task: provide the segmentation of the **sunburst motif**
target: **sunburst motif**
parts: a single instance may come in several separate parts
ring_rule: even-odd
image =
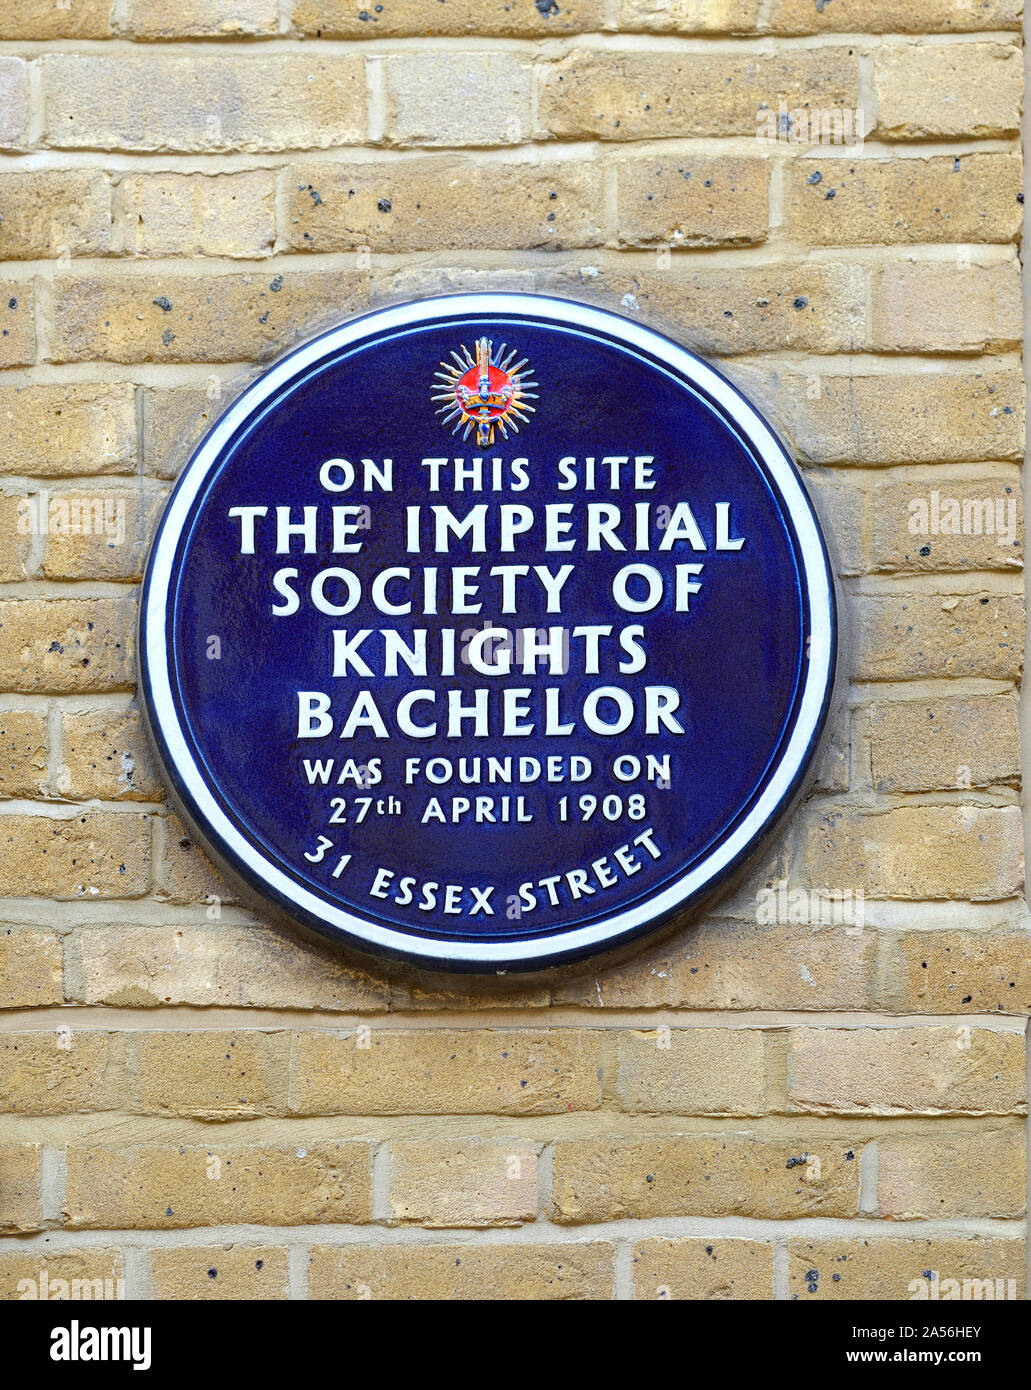
[[[461,432],[464,441],[475,431],[477,447],[486,448],[494,443],[496,430],[505,438],[519,431],[519,423],[526,423],[536,408],[527,402],[539,398],[531,388],[537,386],[525,357],[517,361],[518,351],[503,343],[495,351],[491,340],[484,337],[475,342],[475,355],[464,345],[451,353],[451,360],[442,361],[433,384],[433,400],[439,403],[437,412],[445,426],[454,422],[453,435]]]

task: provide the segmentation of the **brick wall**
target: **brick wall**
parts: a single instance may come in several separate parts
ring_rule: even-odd
[[[131,1297],[909,1298],[911,1279],[1014,1279],[1023,1295],[1027,1014],[1031,1011],[1031,951],[1024,899],[1017,694],[1024,645],[1020,468],[1020,0],[381,0],[24,0],[0,11],[0,958],[0,1291],[17,1298],[19,1280],[122,1278]],[[332,320],[389,298],[484,287],[549,290],[620,308],[710,356],[764,405],[792,441],[829,530],[843,595],[843,686],[815,789],[711,916],[620,965],[502,988],[365,968],[257,920],[216,877],[165,805],[134,697],[136,588],[154,519],[191,445],[260,364]],[[991,502],[998,526],[913,529],[914,501]],[[798,110],[866,115],[861,144],[799,141]],[[21,525],[32,497],[39,515],[63,507],[122,518],[120,534]],[[820,887],[862,897],[861,923],[823,923],[802,898]]]

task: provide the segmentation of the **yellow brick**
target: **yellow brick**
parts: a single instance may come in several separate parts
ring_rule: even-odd
[[[270,255],[275,241],[275,177],[270,170],[251,170],[214,175],[165,173],[133,175],[123,179],[118,189],[125,232],[125,251],[140,256],[203,255],[248,258]]]
[[[553,249],[597,246],[603,239],[600,165],[585,161],[553,161],[512,164],[474,164],[444,156],[355,164],[304,162],[291,165],[284,178],[289,200],[287,236],[294,249],[309,251],[344,251],[367,245],[373,252],[436,250],[444,248]]]
[[[830,472],[823,475],[809,474],[806,478],[806,484],[824,529],[824,535],[836,573],[842,576],[863,574],[872,567],[864,550],[864,522],[867,505],[866,495],[846,473]]]
[[[1016,806],[993,808],[934,805],[909,805],[872,813],[837,804],[816,804],[792,827],[798,839],[797,860],[791,881],[805,887],[849,891],[863,889],[868,897],[912,900],[961,899],[994,901],[1019,895],[1023,885],[1023,844],[1020,812]]]
[[[979,1236],[885,1239],[840,1237],[818,1240],[794,1239],[789,1242],[789,1298],[807,1300],[846,1300],[981,1299],[996,1296],[995,1280],[1003,1280],[997,1295],[1004,1299],[1010,1296],[1009,1280],[1015,1280],[1012,1295],[1022,1299],[1024,1287],[1024,1240]],[[992,1292],[987,1293],[983,1281],[992,1280]]]
[[[393,981],[391,995],[394,1007],[400,1010],[425,1012],[458,1009],[472,1009],[545,1008],[551,1004],[551,991],[545,983],[512,984],[511,980],[497,983],[488,976],[459,975],[421,970],[409,979],[398,978]]]
[[[7,1113],[41,1115],[93,1112],[126,1108],[127,1086],[122,1039],[112,1033],[79,1031],[64,1028],[56,1031],[13,1032],[0,1035],[0,1109]]]
[[[108,55],[50,54],[41,61],[44,101],[44,140],[53,148],[146,151],[272,151],[295,148],[320,148],[361,142],[365,134],[364,60],[354,55],[324,56],[312,50],[309,54],[182,56],[160,52]]]
[[[613,1295],[613,1247],[605,1242],[538,1244],[438,1244],[313,1246],[309,1266],[309,1297],[317,1300],[520,1301],[611,1299]]]
[[[291,11],[293,26],[307,36],[329,38],[373,39],[398,36],[428,37],[449,36],[480,36],[547,37],[602,29],[605,15],[604,0],[562,0],[562,4],[515,3],[511,0],[449,0],[443,7],[438,0],[386,0],[363,7],[348,0],[293,0]]]
[[[1016,29],[1020,28],[1023,0],[980,0],[968,5],[957,4],[956,0],[907,0],[906,5],[899,5],[896,0],[835,0],[822,6],[813,4],[811,0],[774,0],[768,24],[774,33],[806,34],[830,31],[848,33],[910,33],[917,34]]]
[[[703,5],[694,0],[622,0],[618,15],[619,30],[691,34],[748,34],[757,30],[760,5],[758,0],[709,0]]]
[[[17,4],[6,7],[0,17],[0,40],[45,40],[55,38],[104,38],[111,34],[111,0],[78,0],[59,6],[52,0],[18,0]]]
[[[1022,599],[1014,594],[934,595],[915,593],[885,596],[864,595],[858,610],[859,628],[854,653],[854,675],[861,680],[907,679],[944,676],[973,676],[1010,680],[1020,674],[1024,641],[1024,615]]]
[[[903,934],[899,942],[898,984],[891,990],[891,1001],[911,1010],[922,1013],[1031,1014],[1031,933],[1026,929],[1018,931],[978,932],[948,931],[929,933],[921,931]]]
[[[233,890],[222,878],[195,841],[192,835],[173,814],[163,821],[164,849],[162,866],[159,872],[157,890],[160,895],[173,902],[205,902],[212,906],[234,902]]]
[[[1021,50],[1013,44],[974,43],[958,45],[914,44],[880,51],[875,58],[874,85],[878,105],[877,130],[879,136],[890,139],[921,139],[951,137],[1001,137],[1019,133],[1022,89]]]
[[[89,492],[47,492],[43,503],[38,505],[48,524],[40,575],[48,579],[138,580],[141,576],[148,547],[166,498],[165,494],[135,488],[101,489]]]
[[[638,1242],[633,1248],[634,1295],[637,1300],[770,1300],[773,1296],[773,1246],[760,1241],[724,1237],[718,1238],[656,1238]]]
[[[145,388],[141,393],[143,458],[147,472],[162,478],[174,478],[217,416],[228,407],[235,393],[230,393],[220,375],[212,374],[206,387]]]
[[[219,1246],[190,1246],[156,1249],[151,1252],[153,1298],[161,1300],[230,1300],[265,1301],[287,1299],[288,1292],[287,1249],[277,1246],[228,1244]]]
[[[639,314],[703,354],[730,354],[785,350],[816,352],[850,351],[863,343],[865,291],[863,275],[857,268],[838,265],[743,267],[688,271],[677,256],[668,270],[601,269],[591,280],[591,299],[627,315]],[[579,271],[568,267],[560,271],[543,271],[539,278],[543,287],[570,296],[583,291]]]
[[[682,1216],[743,1216],[772,1219],[808,1216],[854,1216],[858,1210],[860,1150],[842,1139],[826,1136],[804,1141],[770,1140],[745,1133],[721,1135],[662,1135],[646,1138],[601,1137],[558,1141],[554,1147],[552,1219],[560,1223],[582,1224],[600,1221]]]
[[[282,1111],[286,1090],[288,1037],[284,1034],[269,1034],[260,1032],[211,1030],[142,1033],[134,1041],[138,1109],[141,1113],[183,1115],[211,1121],[240,1119]]]
[[[910,1135],[881,1140],[878,1144],[878,1197],[880,1214],[891,1219],[940,1218],[1022,1218],[1026,1203],[1026,1145],[1022,1130],[981,1131],[937,1136]]]
[[[1021,1113],[1027,1109],[1023,1036],[976,1027],[934,1026],[915,1028],[804,1028],[791,1031],[788,1061],[788,1105],[791,1110],[813,1113],[929,1114],[946,1113],[998,1114]]]
[[[0,282],[0,368],[29,365],[36,361],[36,347],[34,294],[31,283],[12,281]],[[2,108],[2,90],[0,90],[0,108]]]
[[[0,1008],[38,1007],[63,1003],[61,939],[53,932],[45,929],[0,927]]]
[[[702,1028],[669,1030],[669,1028],[621,1033],[617,1041],[618,1086],[622,1110],[640,1113],[755,1115],[766,1113],[763,1036],[761,1030]]]
[[[0,688],[10,691],[68,693],[126,688],[134,684],[134,633],[135,605],[132,597],[79,599],[17,599],[0,601]]]
[[[506,1227],[534,1220],[536,1215],[537,1157],[535,1146],[522,1139],[496,1140],[458,1138],[443,1140],[399,1140],[392,1143],[390,1153],[391,1174],[390,1205],[393,1223],[435,1227]]]
[[[116,1249],[92,1248],[57,1252],[50,1250],[0,1253],[0,1300],[14,1301],[47,1299],[62,1300],[119,1301],[125,1294],[121,1252]]]
[[[859,159],[838,155],[800,159],[790,166],[787,215],[789,235],[799,243],[821,245],[1009,242],[1017,239],[1024,211],[1020,202],[1021,168],[1019,160],[1009,153],[976,153],[963,155],[881,159]]]
[[[638,155],[617,165],[617,211],[619,243],[625,246],[667,245],[673,247],[755,244],[766,239],[768,213],[767,164],[763,159],[736,157],[664,157]]]
[[[389,142],[398,145],[491,146],[522,143],[530,138],[532,66],[522,55],[509,52],[453,52],[426,50],[419,52],[391,53],[382,60],[386,90],[386,131]]]
[[[748,1009],[863,1009],[869,1006],[869,980],[876,956],[876,935],[868,930],[852,937],[838,926],[759,925],[755,922],[714,921],[679,934],[659,948],[640,952],[629,962],[556,988],[555,1002],[591,1008],[682,1008],[741,1010]]]
[[[295,1038],[293,1112],[299,1114],[549,1114],[599,1107],[598,1034],[580,1030],[389,1030],[374,1026],[370,1035],[303,1030]]]
[[[940,471],[908,476],[905,482],[885,482],[875,485],[870,500],[869,568],[874,571],[907,573],[1021,569],[1023,562],[1023,518],[1018,471],[979,469],[974,477],[943,476]]]
[[[1020,748],[1016,695],[996,695],[881,702],[860,713],[855,731],[869,746],[871,781],[877,792],[914,791],[985,786],[1006,782],[1020,784]]]
[[[266,927],[231,926],[213,921],[204,926],[156,927],[86,927],[78,933],[82,972],[81,1002],[119,1007],[153,1007],[175,1005],[332,1010],[340,1012],[377,1012],[386,1009],[390,995],[386,983],[344,964],[331,949],[302,941],[294,931]]]
[[[43,896],[59,899],[140,897],[148,891],[150,876],[150,820],[147,815],[89,810],[72,818],[58,819],[49,817],[17,814],[0,817],[0,838],[5,852],[0,857],[0,893],[11,896]]]
[[[31,500],[24,495],[0,494],[0,582],[18,582],[34,575],[35,569],[31,557],[31,535],[34,514]]]
[[[32,1231],[41,1228],[40,1188],[41,1147],[37,1144],[0,1144],[0,1232]]]
[[[23,148],[26,142],[28,113],[28,69],[24,59],[9,56],[0,56],[0,149],[15,150]]]
[[[134,472],[136,453],[135,393],[132,384],[70,383],[61,385],[0,387],[0,472],[49,478],[89,474]]]
[[[257,274],[187,276],[174,273],[150,277],[131,275],[68,277],[57,281],[52,358],[62,362],[98,359],[119,362],[221,362],[267,358],[309,335],[321,320],[337,319],[365,305],[369,294],[365,272],[351,270],[278,273],[270,270]]]
[[[438,267],[414,257],[384,272],[382,284],[383,292],[394,299],[418,299],[435,295],[488,290],[505,292],[518,291],[534,292],[540,288],[538,273],[528,267],[516,268],[508,264],[498,264],[491,266],[452,266]]]
[[[923,262],[888,265],[874,272],[872,284],[872,322],[870,347],[878,351],[921,352],[971,352],[1002,351],[1018,348],[1023,336],[1019,263],[1015,259],[1001,264],[960,266],[947,262]]]
[[[159,801],[164,791],[154,763],[138,706],[133,704],[125,707],[102,706],[94,709],[61,711],[61,762],[57,776],[58,791],[69,799],[139,800]]]
[[[47,737],[47,720],[45,714],[35,711],[1,710],[0,715],[0,792],[3,796],[34,799],[44,794],[46,785]]]
[[[1009,369],[958,373],[894,371],[889,374],[803,375],[773,367],[734,367],[733,376],[791,435],[803,461],[876,465],[1018,459],[1023,458],[1023,381]]]
[[[545,131],[560,138],[625,141],[670,136],[756,135],[767,110],[776,111],[781,100],[791,107],[806,105],[822,109],[855,109],[858,96],[858,68],[855,56],[844,48],[742,56],[635,50],[624,52],[579,50],[555,62],[547,71],[540,99],[540,123]]]
[[[172,39],[202,37],[271,36],[278,32],[277,0],[128,0],[127,23],[133,37],[147,39]]]
[[[41,169],[30,172],[10,172],[0,175],[0,258],[11,260],[104,254],[109,251],[111,239],[111,185],[107,175],[97,170],[56,170]]]
[[[65,1223],[77,1229],[175,1229],[233,1223],[284,1226],[324,1223],[357,1223],[371,1219],[371,1149],[363,1142],[322,1140],[270,1145],[221,1144],[216,1138],[209,1147],[144,1145],[124,1148],[68,1146]]]

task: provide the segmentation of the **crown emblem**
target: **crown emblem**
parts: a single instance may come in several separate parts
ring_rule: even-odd
[[[465,441],[475,429],[477,447],[484,448],[494,444],[496,430],[507,440],[509,433],[518,433],[518,422],[525,423],[536,409],[528,401],[537,399],[537,393],[528,389],[537,386],[525,357],[516,362],[517,351],[504,343],[495,351],[491,340],[484,337],[475,342],[475,357],[464,344],[450,355],[453,360],[441,362],[433,383],[433,401],[441,403],[436,412],[445,426],[454,421],[453,435],[461,432]]]

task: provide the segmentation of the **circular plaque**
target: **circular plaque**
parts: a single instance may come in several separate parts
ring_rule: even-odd
[[[278,912],[354,947],[439,969],[528,970],[583,957],[645,934],[709,892],[751,852],[798,789],[826,716],[835,658],[835,603],[827,555],[810,501],[786,450],[757,410],[714,369],[666,337],[612,313],[565,300],[522,294],[463,294],[386,308],[343,324],[279,360],[226,411],[194,453],[169,500],[147,564],[141,618],[142,691],[157,749],[185,815],[214,857]]]

